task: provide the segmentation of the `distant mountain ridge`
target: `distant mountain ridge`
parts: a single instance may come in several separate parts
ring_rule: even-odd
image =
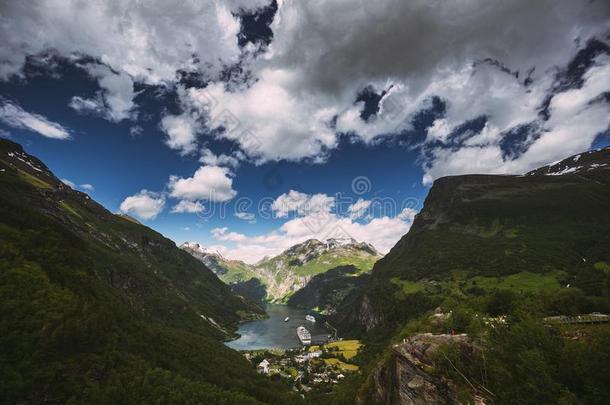
[[[243,284],[252,279],[259,280],[260,284],[252,284],[258,289],[261,284],[265,286],[266,292],[266,299],[272,301],[284,301],[292,294],[305,286],[315,275],[323,273],[338,266],[353,265],[359,273],[369,271],[377,260],[383,256],[371,244],[364,242],[359,242],[352,238],[330,238],[323,241],[315,239],[310,239],[289,248],[278,255],[270,258],[265,258],[254,265],[249,265],[243,262],[224,258],[220,253],[209,250],[194,242],[185,242],[180,247],[187,251],[210,267],[222,280],[243,292]]]
[[[585,174],[589,172],[602,170],[602,174],[606,170],[610,169],[610,146],[596,150],[575,155],[529,172],[525,175],[532,176],[540,175],[553,176],[559,176],[569,174]]]

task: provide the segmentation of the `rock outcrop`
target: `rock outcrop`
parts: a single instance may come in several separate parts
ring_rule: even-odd
[[[414,405],[443,404],[459,404],[455,385],[451,380],[431,374],[426,370],[432,367],[433,359],[439,348],[446,344],[465,345],[467,350],[475,350],[467,335],[437,335],[426,333],[415,335],[406,339],[400,344],[393,346],[390,358],[376,369],[370,377],[371,389],[368,398],[359,398],[359,403],[395,404]]]

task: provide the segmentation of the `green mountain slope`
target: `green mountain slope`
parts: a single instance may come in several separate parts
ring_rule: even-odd
[[[608,297],[610,273],[605,269],[610,260],[610,149],[572,157],[550,168],[543,168],[523,176],[470,175],[441,178],[435,182],[411,229],[373,269],[371,281],[360,298],[361,314],[351,314],[348,318],[367,330],[384,324],[394,324],[409,318],[415,308],[436,305],[435,296],[468,294],[468,290],[490,290],[504,285],[521,292],[528,290],[559,290],[569,285],[593,297]],[[410,305],[410,301],[417,301],[417,306]]]
[[[0,397],[7,403],[231,403],[285,402],[286,390],[258,377],[251,365],[238,353],[226,348],[220,341],[233,335],[238,321],[263,316],[264,312],[256,305],[234,294],[205,266],[158,233],[129,219],[110,213],[87,196],[64,185],[37,159],[25,153],[19,145],[6,140],[0,140],[0,346]]]
[[[320,274],[316,275],[309,281],[307,285],[293,294],[288,300],[287,304],[291,306],[307,309],[312,309],[324,315],[331,315],[343,304],[345,300],[352,292],[356,291],[366,285],[370,276],[352,265],[346,265],[337,267]]]
[[[217,252],[209,250],[195,242],[185,242],[179,247],[205,264],[209,268],[223,281],[227,284],[244,282],[256,277],[256,273],[252,267],[244,262],[237,260],[233,260],[226,258]]]
[[[286,301],[292,294],[306,286],[314,276],[339,266],[352,265],[362,272],[368,272],[381,256],[372,245],[365,242],[358,242],[352,239],[329,239],[325,241],[311,239],[299,244],[295,245],[275,257],[263,260],[255,265],[255,269],[260,279],[267,286],[268,299],[275,301]]]
[[[345,403],[409,403],[405,398],[420,398],[440,392],[464,403],[473,403],[476,397],[494,403],[608,403],[610,399],[610,324],[553,323],[544,317],[564,315],[558,319],[583,319],[573,315],[610,312],[610,147],[572,157],[521,176],[468,175],[442,178],[436,181],[410,230],[385,257],[376,263],[367,284],[351,292],[331,321],[345,335],[359,336],[366,346],[357,359],[363,374],[338,389],[338,393],[352,392]],[[444,342],[432,350],[429,341]]]
[[[260,290],[263,285],[266,293],[262,295],[266,300],[276,302],[284,302],[295,292],[306,286],[313,277],[339,266],[353,265],[361,273],[370,271],[376,261],[382,257],[372,245],[364,242],[358,242],[352,239],[330,239],[323,241],[311,239],[302,243],[295,245],[276,256],[264,259],[252,266],[240,261],[230,260],[215,252],[211,252],[196,243],[186,242],[180,247],[207,265],[224,281],[232,286],[233,290],[252,298],[261,296]]]

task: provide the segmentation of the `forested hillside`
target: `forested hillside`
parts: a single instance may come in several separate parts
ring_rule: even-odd
[[[0,144],[0,343],[3,348],[0,358],[0,395],[6,403],[285,403],[289,395],[286,388],[259,377],[245,358],[224,346],[221,341],[233,335],[238,321],[264,316],[263,309],[234,294],[204,265],[158,233],[127,218],[110,213],[83,193],[71,189],[55,177],[42,162],[24,152],[20,146],[3,139]]]
[[[441,178],[435,182],[411,229],[374,268],[368,283],[352,293],[333,320],[343,332],[363,338],[366,349],[358,358],[365,371],[353,382],[353,392],[347,403],[357,397],[366,402],[408,403],[406,398],[442,397],[467,403],[477,397],[501,403],[607,403],[610,399],[610,327],[604,314],[583,318],[578,315],[610,312],[610,147],[576,156],[521,176],[470,175]],[[431,337],[424,333],[447,334],[436,339],[447,342],[429,350]],[[425,379],[434,390],[417,391]],[[421,384],[412,386],[409,381],[417,376]],[[467,334],[457,340],[451,337],[461,333]],[[424,375],[412,374],[423,367]]]

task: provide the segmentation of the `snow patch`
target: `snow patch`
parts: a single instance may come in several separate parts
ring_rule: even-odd
[[[576,166],[578,167],[573,167],[567,168],[558,172],[547,173],[546,175],[549,176],[558,176],[576,172],[582,168],[582,166]]]

